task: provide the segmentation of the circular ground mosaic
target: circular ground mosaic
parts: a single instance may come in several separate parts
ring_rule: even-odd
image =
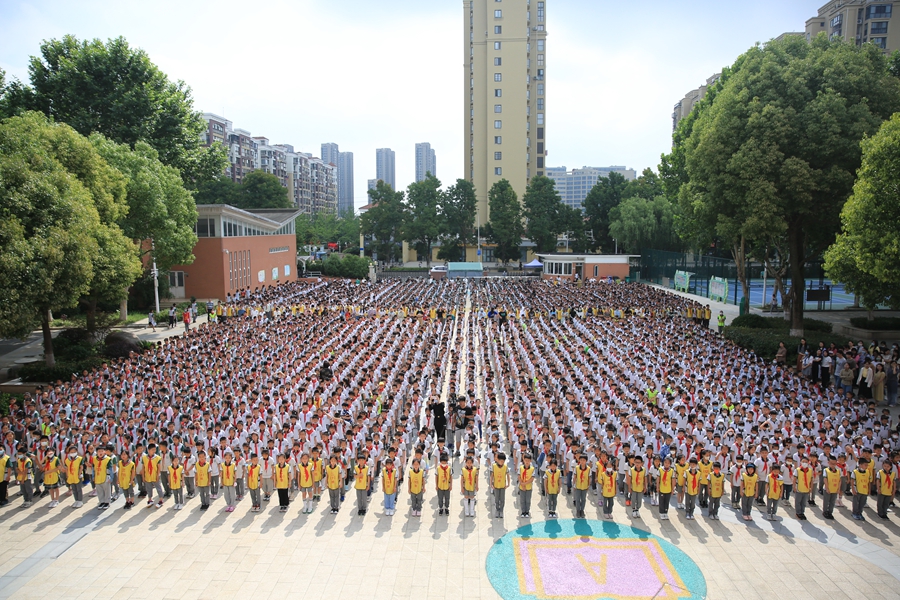
[[[645,531],[614,523],[580,519],[572,520],[561,519],[532,524],[514,530],[495,542],[488,555],[486,565],[490,582],[504,600],[541,599],[582,599],[641,600],[645,599],[700,600],[706,597],[706,581],[696,563],[683,552],[665,540]]]

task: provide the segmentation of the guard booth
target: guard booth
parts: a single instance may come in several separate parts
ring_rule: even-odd
[[[447,279],[473,278],[482,278],[484,275],[483,263],[479,262],[451,262],[448,264]]]

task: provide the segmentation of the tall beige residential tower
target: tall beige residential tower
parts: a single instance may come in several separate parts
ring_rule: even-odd
[[[475,185],[478,203],[478,220],[483,224],[489,220],[488,193],[493,183],[507,178],[521,199],[530,178],[545,174],[546,138],[546,0],[464,0],[464,164],[467,176]]]

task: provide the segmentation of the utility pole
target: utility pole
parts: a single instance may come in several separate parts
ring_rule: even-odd
[[[156,313],[160,312],[159,300],[158,281],[158,274],[159,274],[155,259],[155,244],[151,239],[151,252],[154,254],[153,259],[152,272],[154,284],[155,309]]]

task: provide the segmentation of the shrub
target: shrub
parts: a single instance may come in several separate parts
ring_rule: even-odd
[[[877,317],[870,321],[867,317],[854,317],[850,319],[851,326],[858,328],[875,331],[900,330],[900,317]]]
[[[733,327],[753,329],[770,329],[776,331],[790,331],[790,322],[780,317],[766,317],[756,314],[751,313],[737,317],[732,321],[731,326]],[[833,325],[829,322],[817,320],[809,318],[804,318],[804,332],[816,332],[831,333],[833,330]]]
[[[80,361],[59,361],[53,367],[49,367],[43,362],[37,362],[23,365],[20,371],[20,376],[23,382],[39,382],[54,383],[58,380],[65,382],[69,381],[73,373],[80,376],[84,370],[90,371],[101,366],[105,362],[110,362],[106,357],[94,356]]]
[[[770,360],[774,359],[780,342],[784,342],[788,350],[787,364],[793,364],[796,360],[796,350],[801,338],[790,336],[784,331],[769,329],[756,329],[730,326],[725,329],[724,336],[738,345],[753,352],[760,357]],[[809,347],[816,348],[821,340],[827,346],[833,343],[840,347],[849,342],[849,338],[824,332],[811,331],[804,336]]]
[[[10,403],[14,401],[21,407],[23,398],[21,394],[11,394],[3,392],[4,393],[0,393],[0,416],[7,416],[9,412]]]

